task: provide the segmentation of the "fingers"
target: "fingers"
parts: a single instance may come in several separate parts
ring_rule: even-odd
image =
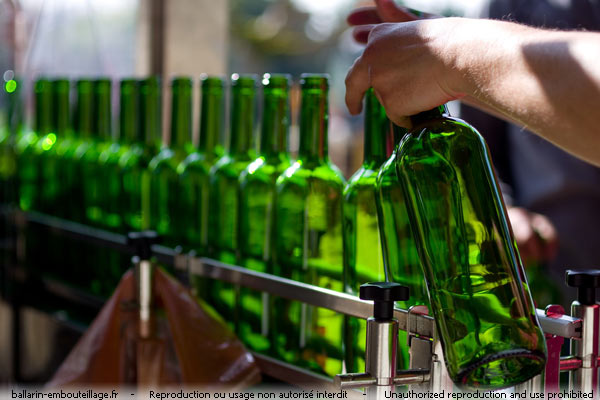
[[[542,255],[543,259],[548,261],[553,259],[555,257],[558,250],[558,234],[552,222],[545,216],[540,214],[532,213],[531,220],[531,227],[542,242]]]
[[[362,99],[365,93],[371,85],[369,76],[368,65],[363,61],[362,57],[357,58],[348,73],[345,81],[346,87],[346,96],[345,98],[347,107],[350,113],[354,115],[359,114],[362,109]]]
[[[375,7],[360,7],[355,9],[348,15],[347,20],[348,24],[352,26],[362,25],[369,24],[377,24],[383,22],[378,13]]]
[[[357,42],[365,44],[368,42],[368,38],[371,31],[373,27],[373,25],[367,25],[363,26],[358,26],[354,28],[352,33],[353,37]]]
[[[517,207],[513,207],[508,210],[508,213],[517,245],[519,250],[520,255],[525,264],[536,263],[541,260],[541,247],[539,241],[532,228],[529,212],[523,208]]]
[[[411,13],[407,9],[399,7],[395,4],[394,0],[375,0],[376,6],[377,11],[382,21],[387,22],[404,22],[413,21],[418,19],[418,17]]]

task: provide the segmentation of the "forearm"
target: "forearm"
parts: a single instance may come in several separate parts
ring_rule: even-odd
[[[600,33],[547,31],[506,22],[470,20],[464,24],[459,24],[454,36],[449,42],[448,53],[452,59],[455,72],[449,86],[466,102],[502,115],[521,124],[567,150],[595,164],[600,165],[600,134],[597,123],[595,108],[600,105],[600,60]]]

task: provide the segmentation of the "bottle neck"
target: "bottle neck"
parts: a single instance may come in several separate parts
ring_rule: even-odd
[[[91,81],[78,81],[77,86],[77,100],[74,125],[76,130],[74,132],[76,137],[87,138],[91,137],[92,133],[92,115],[93,93]]]
[[[4,87],[7,103],[7,125],[10,135],[15,136],[21,132],[22,124],[22,111],[23,109],[21,99],[22,81],[14,77],[4,82]]]
[[[111,116],[111,82],[107,80],[100,80],[95,82],[94,95],[94,114],[93,118],[94,128],[92,132],[92,136],[103,141],[111,141],[111,124],[112,120]]]
[[[71,137],[70,120],[70,104],[69,99],[70,85],[68,80],[61,79],[53,82],[54,94],[54,106],[55,110],[54,115],[55,116],[54,120],[55,132],[58,137]]]
[[[247,155],[251,147],[252,137],[254,128],[255,112],[255,87],[235,86],[232,89],[231,123],[230,140],[229,151],[232,156]]]
[[[53,112],[52,107],[53,103],[52,98],[52,94],[51,81],[44,79],[40,79],[35,82],[35,86],[34,90],[35,94],[35,131],[38,135],[42,136],[52,132],[54,132],[53,121]]]
[[[140,100],[139,105],[140,121],[139,134],[142,136],[138,140],[145,143],[145,145],[153,148],[158,149],[162,141],[161,134],[162,115],[161,94],[160,80],[156,77],[153,77],[142,80],[140,87]]]
[[[386,158],[389,158],[395,150],[398,145],[401,141],[404,136],[408,133],[408,130],[404,128],[391,123],[391,128],[386,134]]]
[[[365,97],[364,143],[364,163],[372,163],[380,166],[386,159],[386,142],[392,135],[392,128],[390,120],[387,117],[385,110],[378,101],[374,93],[373,89],[369,89]]]
[[[304,160],[309,159],[324,161],[328,160],[328,102],[326,89],[309,87],[302,89],[301,100],[300,135],[299,158]]]
[[[417,126],[429,120],[441,118],[450,116],[447,106],[444,104],[437,107],[427,111],[425,111],[410,117],[413,126]]]
[[[176,150],[184,150],[192,143],[192,102],[191,91],[192,87],[191,80],[187,79],[174,79],[172,86],[171,121],[171,142],[170,147]]]
[[[138,109],[137,81],[131,80],[124,80],[121,82],[120,95],[119,130],[120,138],[121,143],[132,144],[139,140]]]
[[[216,158],[216,149],[219,141],[222,128],[223,118],[223,105],[224,95],[222,81],[219,82],[222,84],[215,87],[211,87],[204,85],[202,90],[201,111],[199,142],[198,150],[203,153],[210,158]]]
[[[269,88],[265,87],[263,90],[264,102],[261,134],[260,141],[260,154],[268,158],[274,158],[286,153],[288,140],[290,116],[289,109],[289,96],[287,88]]]

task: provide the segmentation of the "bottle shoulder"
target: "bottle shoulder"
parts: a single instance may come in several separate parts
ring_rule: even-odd
[[[118,163],[120,157],[125,151],[125,146],[118,144],[120,143],[112,142],[113,143],[108,143],[100,155],[99,159],[101,163],[114,164]]]
[[[483,138],[479,132],[472,126],[463,120],[452,117],[445,117],[426,121],[414,127],[405,137],[401,142],[400,149],[405,151],[407,147],[419,146],[432,141],[437,142],[444,142],[448,144],[458,141],[470,141],[482,144],[485,143]]]
[[[277,180],[277,185],[280,189],[289,186],[297,186],[306,187],[316,185],[329,187],[342,193],[345,182],[343,176],[337,167],[329,163],[323,163],[315,167],[306,168],[302,165],[302,161],[299,160],[295,162],[281,174]]]
[[[224,179],[229,180],[233,180],[237,181],[242,173],[247,167],[251,162],[253,160],[242,160],[229,156],[231,155],[226,155],[220,158],[215,165],[211,168],[210,173],[211,179],[216,180]]]
[[[26,153],[32,151],[34,147],[38,140],[38,136],[34,131],[29,131],[22,134],[18,139],[16,144],[16,148],[18,153]]]
[[[372,169],[367,166],[363,165],[352,176],[348,181],[344,189],[344,197],[354,194],[352,193],[375,191],[378,173],[380,169]]]
[[[175,152],[171,149],[167,147],[163,147],[156,156],[153,157],[149,164],[149,169],[154,172],[157,172],[161,170],[166,168],[176,170],[177,164],[175,158]]]
[[[190,154],[179,164],[178,169],[178,173],[182,175],[191,174],[199,174],[208,175],[213,164],[204,153],[200,152],[195,152]]]

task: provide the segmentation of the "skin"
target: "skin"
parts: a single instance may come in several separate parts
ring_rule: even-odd
[[[365,50],[352,66],[346,78],[346,102],[350,112],[355,115],[361,111],[361,101],[365,91],[372,86],[394,123],[406,126],[406,117],[432,108],[449,101],[459,99],[523,126],[582,159],[600,167],[600,136],[597,131],[596,106],[600,101],[600,33],[577,31],[552,31],[528,27],[510,22],[459,18],[440,18],[419,20],[405,9],[395,6],[392,0],[377,0],[377,6],[358,9],[352,12],[348,18],[349,23],[356,26],[354,36],[359,41],[366,42]]]
[[[355,61],[346,78],[346,103],[351,114],[360,114],[364,92],[372,86],[393,122],[409,128],[411,123],[406,117],[458,99],[502,118],[521,125],[583,159],[600,166],[600,140],[592,107],[600,102],[600,69],[594,67],[600,63],[600,33],[547,31],[508,22],[459,18],[437,18],[431,15],[421,15],[421,20],[407,9],[396,5],[393,0],[375,0],[376,6],[356,8],[346,19],[354,27],[353,35],[358,42],[366,44],[363,54]],[[516,240],[526,264],[551,260],[556,254],[558,243],[556,230],[547,217],[513,206],[509,212]]]

